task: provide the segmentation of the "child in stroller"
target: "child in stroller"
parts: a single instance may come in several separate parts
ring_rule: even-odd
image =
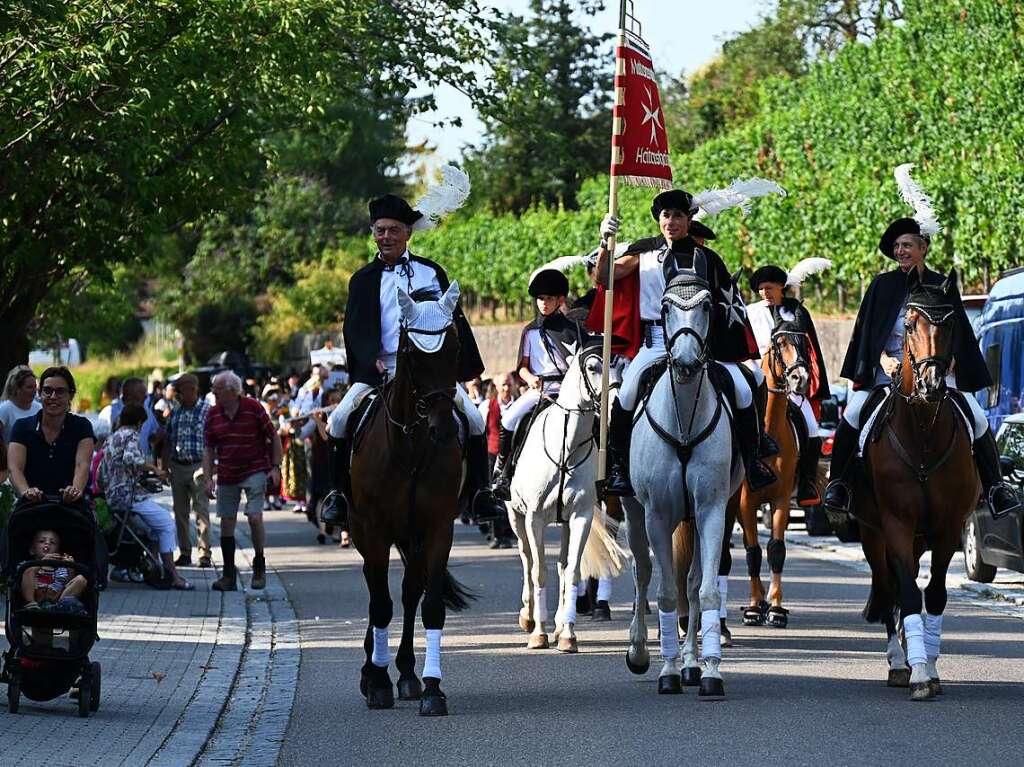
[[[30,560],[54,561],[54,565],[37,565],[26,568],[22,576],[21,589],[26,609],[50,609],[54,611],[82,615],[87,615],[86,608],[79,599],[88,587],[85,577],[76,573],[73,568],[57,563],[74,561],[70,555],[60,553],[60,537],[54,530],[40,530],[35,535],[28,553]]]

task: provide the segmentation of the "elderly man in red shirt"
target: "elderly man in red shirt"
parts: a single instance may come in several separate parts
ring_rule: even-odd
[[[205,427],[206,444],[203,461],[203,474],[206,479],[208,496],[215,499],[221,526],[220,541],[224,563],[222,577],[211,586],[215,591],[237,591],[237,572],[234,559],[235,549],[234,531],[243,490],[246,498],[245,508],[255,552],[252,568],[251,589],[264,589],[266,568],[264,553],[266,535],[263,520],[263,505],[268,479],[275,486],[279,484],[282,447],[277,431],[263,407],[256,399],[242,394],[242,380],[229,370],[215,376],[211,387],[217,403],[208,411]]]

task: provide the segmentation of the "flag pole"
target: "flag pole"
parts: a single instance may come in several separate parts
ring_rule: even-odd
[[[603,329],[601,398],[600,405],[600,422],[598,458],[598,486],[602,487],[607,475],[607,448],[609,425],[609,393],[612,340],[612,332],[616,235],[612,235],[607,241],[608,255],[608,266],[605,287]],[[608,207],[609,215],[618,217],[618,179],[615,170],[618,159],[618,149],[613,139],[622,130],[613,105],[611,162]],[[619,27],[616,45],[616,80],[618,79],[621,60],[618,54],[619,49],[625,45],[625,30],[628,0],[621,0],[620,5]],[[618,107],[622,94],[617,83],[614,88],[614,105]]]

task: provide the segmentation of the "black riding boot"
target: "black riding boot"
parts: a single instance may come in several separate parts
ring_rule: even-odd
[[[992,516],[997,519],[1020,508],[1020,502],[1014,489],[1004,481],[998,448],[990,429],[973,442],[973,450],[983,490],[983,495],[989,506]]]
[[[634,495],[629,476],[629,455],[631,435],[633,423],[633,411],[624,409],[617,400],[612,403],[608,440],[608,473],[604,488],[605,495],[628,497]]]
[[[506,516],[505,504],[498,499],[491,490],[489,478],[489,468],[486,435],[470,435],[467,447],[467,470],[465,498],[469,499],[475,523],[478,524]]]
[[[350,479],[349,472],[350,444],[348,439],[344,438],[329,437],[328,474],[328,480],[332,491],[324,499],[322,505],[322,517],[325,525],[338,526],[343,526],[347,517],[348,505],[348,499],[350,495]]]
[[[841,418],[835,434],[831,457],[830,481],[823,497],[823,504],[834,511],[849,513],[851,502],[850,475],[858,447],[859,431]]]
[[[774,471],[763,462],[759,455],[759,450],[762,432],[760,427],[763,423],[755,405],[742,409],[737,409],[735,416],[740,453],[745,465],[748,485],[753,492],[768,486],[777,480]]]
[[[753,391],[753,399],[757,412],[757,420],[759,431],[758,455],[762,458],[768,458],[777,455],[779,451],[779,447],[776,441],[767,432],[764,427],[767,409],[768,390],[767,383],[764,379]]]
[[[512,462],[510,458],[514,433],[499,425],[499,450],[496,458],[491,489],[496,498],[507,501],[511,499],[510,490],[510,484],[512,472]]]
[[[821,504],[817,483],[817,473],[822,441],[818,436],[814,438],[808,438],[800,454],[798,469],[798,486],[797,495],[798,505],[805,507],[815,506]]]

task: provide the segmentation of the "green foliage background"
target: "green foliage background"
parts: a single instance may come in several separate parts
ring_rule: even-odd
[[[980,284],[986,264],[993,273],[1021,262],[1020,218],[1024,212],[1024,5],[1010,0],[907,0],[905,25],[889,28],[870,44],[848,44],[830,61],[816,64],[799,80],[767,80],[761,88],[761,108],[752,120],[673,159],[677,185],[694,192],[754,174],[776,180],[790,192],[788,198],[757,201],[748,217],[732,210],[709,222],[720,236],[714,246],[734,269],[772,261],[786,266],[811,255],[833,258],[835,265],[823,278],[828,287],[838,279],[849,285],[890,267],[876,249],[879,236],[891,219],[911,213],[901,200],[891,172],[901,162],[917,163],[915,176],[932,195],[945,231],[935,239],[929,261],[939,269],[961,264],[967,285]],[[413,248],[442,262],[470,294],[505,301],[518,300],[525,292],[529,271],[555,257],[586,252],[596,245],[598,223],[607,205],[607,177],[596,177],[582,186],[578,212],[546,208],[533,208],[520,218],[482,213],[450,220],[436,230],[418,235]],[[649,215],[650,190],[629,189],[619,199],[624,239],[632,239],[656,232]],[[575,274],[576,286],[583,287],[584,275]]]

